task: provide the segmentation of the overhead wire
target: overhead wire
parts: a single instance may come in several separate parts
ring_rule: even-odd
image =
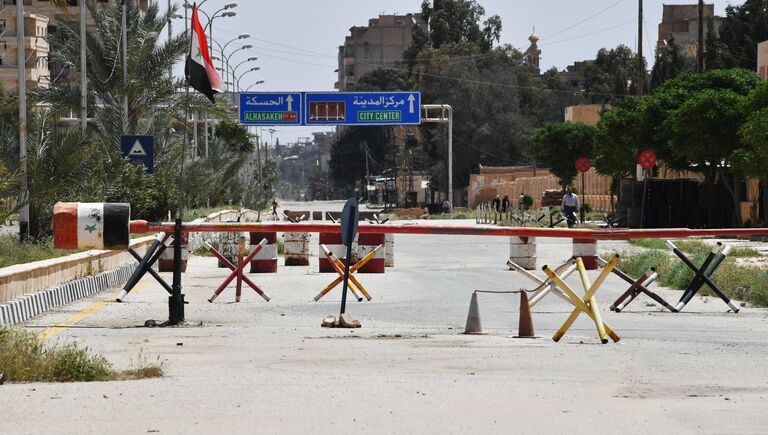
[[[559,35],[579,26],[580,25],[600,15],[616,6],[625,0],[619,0],[614,3],[592,15],[568,27],[548,36],[540,38],[542,40],[550,38]]]

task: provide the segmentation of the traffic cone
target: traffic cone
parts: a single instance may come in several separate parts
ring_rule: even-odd
[[[477,293],[473,292],[467,318],[464,334],[485,334],[482,329],[481,321],[479,313],[477,298]]]
[[[535,338],[535,334],[527,293],[522,290],[520,301],[519,328],[519,332],[517,338]]]

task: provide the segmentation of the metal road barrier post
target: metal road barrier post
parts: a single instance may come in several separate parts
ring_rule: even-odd
[[[371,296],[353,274],[361,269],[367,263],[376,257],[378,251],[384,245],[380,245],[356,263],[349,268],[349,288],[358,300],[362,302],[362,298],[355,292],[358,291],[364,295],[367,300],[372,300]],[[343,282],[345,264],[329,249],[324,245],[320,246],[329,262],[339,276],[327,286],[314,298],[316,302],[339,284]]]
[[[161,231],[147,250],[142,258],[133,250],[134,258],[138,257],[139,262],[138,266],[125,284],[116,298],[116,302],[122,302],[128,294],[142,278],[152,267],[154,263],[158,260],[172,239],[171,235]],[[163,281],[159,279],[162,286]]]
[[[697,268],[693,262],[669,240],[665,243],[682,262],[695,273],[695,277],[689,284],[675,308],[680,312],[685,306],[702,287],[706,285],[723,300],[734,313],[739,313],[740,307],[729,298],[711,279],[716,270],[722,263],[731,250],[731,246],[724,246],[719,241],[709,253],[702,266]]]
[[[517,271],[525,277],[537,284],[537,287],[531,290],[532,296],[529,303],[531,308],[551,292],[573,306],[573,303],[569,297],[559,289],[551,278],[543,280],[534,275],[523,267],[510,259],[506,262],[510,269]],[[571,274],[576,270],[576,261],[573,257],[556,268],[554,272],[563,279],[567,278]]]
[[[230,261],[208,243],[206,241],[205,245],[209,252],[219,259],[228,268],[232,271],[228,277],[224,280],[214,292],[211,298],[208,299],[211,304],[235,278],[238,277],[249,286],[267,302],[271,299],[263,291],[244,274],[244,268],[252,259],[267,243],[267,239],[263,239],[237,266],[233,265]]]
[[[580,298],[552,269],[545,265],[543,268],[544,272],[550,277],[557,286],[567,294],[574,304],[575,308],[562,326],[553,337],[553,341],[559,341],[582,312],[594,321],[601,341],[604,345],[608,341],[606,336],[609,336],[614,342],[618,342],[620,338],[602,319],[596,300],[595,295],[597,291],[611,272],[618,262],[619,256],[615,255],[608,263],[598,276],[594,283],[590,284],[586,274],[586,270],[582,261],[579,257],[576,264],[580,274],[583,288],[585,292],[584,296]]]
[[[617,298],[609,308],[611,311],[620,312],[624,310],[631,302],[641,294],[645,294],[671,312],[676,313],[677,309],[672,306],[657,294],[647,288],[659,277],[654,267],[650,269],[637,279],[632,278],[627,274],[617,268],[613,268],[612,273],[631,285],[629,288]],[[599,256],[598,261],[603,267],[609,262]]]

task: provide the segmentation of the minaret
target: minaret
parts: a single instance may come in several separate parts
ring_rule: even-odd
[[[528,38],[531,44],[528,48],[525,53],[527,62],[530,65],[537,75],[540,74],[540,62],[541,50],[538,48],[537,43],[540,38],[535,34],[535,25],[532,33]]]

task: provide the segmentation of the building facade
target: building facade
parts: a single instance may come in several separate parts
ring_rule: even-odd
[[[37,86],[47,86],[55,79],[76,80],[76,75],[69,75],[68,69],[61,66],[50,63],[48,59],[50,51],[46,37],[56,32],[56,17],[66,17],[74,19],[79,18],[79,0],[68,0],[68,7],[60,9],[49,0],[18,0],[24,5],[25,63],[27,82],[27,87],[31,89]],[[16,8],[17,0],[0,0],[0,85],[10,90],[18,89],[18,73],[19,57],[17,52],[16,29]],[[111,6],[115,5],[116,0],[93,0],[97,3]],[[146,10],[149,0],[139,0],[138,5],[142,11]],[[89,15],[86,22],[89,27],[94,25]]]
[[[658,26],[658,37],[657,48],[665,48],[670,38],[674,38],[675,42],[685,56],[692,57],[696,56],[698,44],[698,4],[684,5],[665,5],[663,7],[662,21]],[[714,4],[706,4],[704,7],[704,35],[708,34],[710,22],[712,23],[714,32],[718,32],[723,18],[714,15]]]
[[[417,26],[427,27],[419,14],[408,14],[404,15],[383,15],[369,20],[368,26],[355,26],[350,28],[350,36],[346,37],[343,45],[339,46],[338,55],[338,79],[334,87],[340,91],[345,91],[361,77],[367,73],[381,67],[394,67],[403,60],[403,54],[411,44],[413,28]]]
[[[764,80],[768,80],[768,41],[764,41],[759,43],[757,49],[757,72],[760,77]]]
[[[15,17],[0,16],[0,84],[4,87],[11,90],[18,88],[18,71],[19,65],[24,65],[26,81],[26,87],[31,88],[39,86],[48,86],[51,80],[48,62],[49,46],[46,38],[48,33],[49,19],[45,16],[34,14],[25,14],[24,20],[25,52],[22,56],[17,49],[17,22]]]

